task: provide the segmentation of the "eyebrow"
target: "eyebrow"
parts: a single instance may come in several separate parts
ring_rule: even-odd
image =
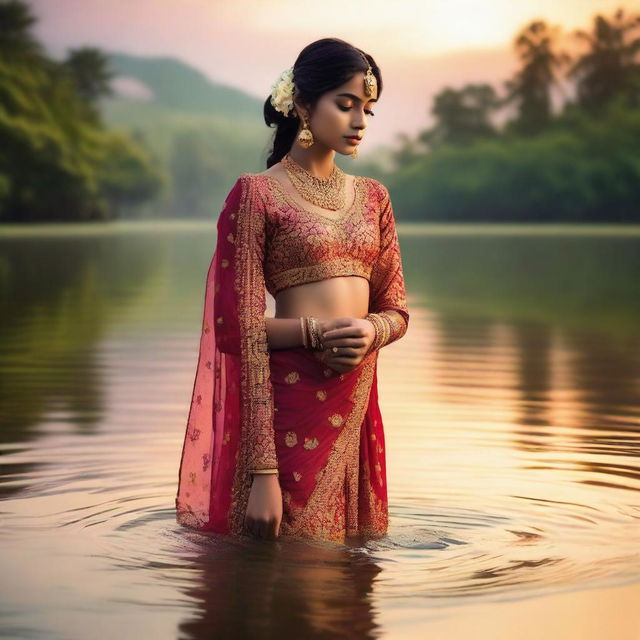
[[[336,95],[336,97],[343,96],[349,97],[353,99],[358,102],[361,102],[361,100],[357,95],[350,93],[341,93]],[[369,99],[371,100],[367,100],[367,102],[377,102],[377,99]]]

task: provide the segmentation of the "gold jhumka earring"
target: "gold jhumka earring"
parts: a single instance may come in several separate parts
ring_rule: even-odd
[[[304,148],[308,148],[313,145],[314,139],[311,131],[308,126],[308,121],[303,115],[303,127],[299,133],[297,139],[298,143]]]

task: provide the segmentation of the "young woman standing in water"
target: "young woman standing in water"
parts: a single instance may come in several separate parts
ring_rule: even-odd
[[[343,542],[350,536],[380,537],[387,531],[388,519],[384,434],[377,393],[377,360],[379,349],[405,335],[409,319],[399,244],[388,190],[377,179],[343,173],[335,163],[335,152],[355,157],[382,89],[381,73],[372,57],[341,39],[325,37],[302,49],[294,65],[280,76],[264,106],[265,122],[276,129],[266,171],[256,174],[243,173],[229,192],[218,220],[216,246],[207,277],[199,358],[180,466],[176,510],[178,523],[201,530],[274,539],[282,534]],[[276,299],[275,318],[266,318],[265,289]]]

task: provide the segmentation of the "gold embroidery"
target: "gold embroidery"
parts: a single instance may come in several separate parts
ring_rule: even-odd
[[[330,416],[329,416],[328,420],[331,422],[332,426],[337,427],[341,426],[343,422],[343,417],[339,414],[334,414]]]
[[[221,267],[223,268],[227,268],[229,265],[229,260],[225,258],[221,260]]]
[[[290,384],[294,383],[298,381],[299,381],[300,377],[299,373],[296,371],[292,371],[285,377],[285,381]]]
[[[302,474],[300,472],[294,471],[293,474],[294,479],[297,481],[298,481],[302,478]]]
[[[371,272],[371,267],[352,258],[339,258],[321,263],[297,267],[271,275],[269,289],[275,295],[281,290],[290,287],[311,282],[323,280],[339,276],[359,276],[369,280]],[[323,238],[319,238],[318,243],[324,242]]]
[[[219,324],[223,324],[223,317],[221,316],[217,318],[217,323]]]
[[[366,520],[359,528],[358,517],[358,507],[359,441],[362,422],[367,409],[376,361],[375,354],[364,358],[350,398],[354,405],[345,422],[345,426],[338,435],[333,444],[327,462],[316,475],[316,484],[306,504],[302,507],[296,509],[290,502],[287,506],[289,519],[281,522],[281,534],[317,538],[340,542],[344,542],[346,536],[359,534],[371,528]],[[379,534],[385,527],[380,524],[383,518],[379,518],[376,529]]]
[[[318,400],[322,401],[326,400],[327,396],[327,394],[325,390],[319,390],[316,392],[316,396]]]
[[[228,443],[230,439],[230,431],[226,431],[225,430],[224,435],[222,442],[223,445]]]
[[[339,276],[359,276],[369,280],[379,247],[379,212],[376,206],[370,206],[375,196],[370,177],[354,176],[354,199],[346,215],[336,219],[302,207],[292,199],[276,178],[267,174],[258,174],[260,188],[268,205],[268,219],[269,229],[265,259],[265,283],[268,291],[274,296],[284,288]]]
[[[288,447],[292,447],[296,445],[297,443],[297,435],[296,433],[292,431],[288,431],[285,436],[285,443]]]
[[[278,468],[275,444],[273,392],[270,377],[270,367],[265,315],[266,305],[263,265],[265,241],[265,208],[255,197],[254,182],[249,174],[241,174],[240,180],[242,191],[236,226],[235,245],[234,286],[237,296],[237,315],[240,338],[240,417],[241,431],[234,477],[229,515],[229,528],[232,533],[242,534],[244,530],[244,520],[252,479],[249,469]]]
[[[323,370],[323,373],[325,377],[329,377],[331,376],[333,372],[332,369],[328,368]]]
[[[234,243],[234,237],[232,233],[230,233],[227,235],[227,239],[230,243]]]
[[[409,318],[406,293],[401,256],[393,209],[388,190],[383,184],[377,181],[372,181],[378,196],[380,215],[380,243],[379,252],[372,270],[371,279],[369,312],[380,314],[388,322],[391,335],[386,339],[385,344],[389,344],[403,336],[407,329]]]
[[[319,442],[317,438],[311,438],[305,437],[304,445],[303,445],[305,449],[310,450],[314,449],[318,446]]]

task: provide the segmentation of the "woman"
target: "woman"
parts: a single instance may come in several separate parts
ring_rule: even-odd
[[[326,37],[303,48],[293,67],[282,73],[264,107],[265,123],[277,126],[266,172],[240,175],[227,197],[217,223],[217,243],[207,278],[199,359],[181,460],[176,501],[177,519],[183,525],[202,530],[272,539],[286,535],[344,542],[351,536],[381,537],[387,531],[388,515],[383,424],[378,406],[376,369],[378,350],[405,335],[409,319],[400,253],[393,212],[387,189],[375,179],[343,173],[334,162],[335,152],[354,156],[382,87],[380,72],[372,57],[340,39]],[[266,318],[265,287],[276,298],[275,318]]]

